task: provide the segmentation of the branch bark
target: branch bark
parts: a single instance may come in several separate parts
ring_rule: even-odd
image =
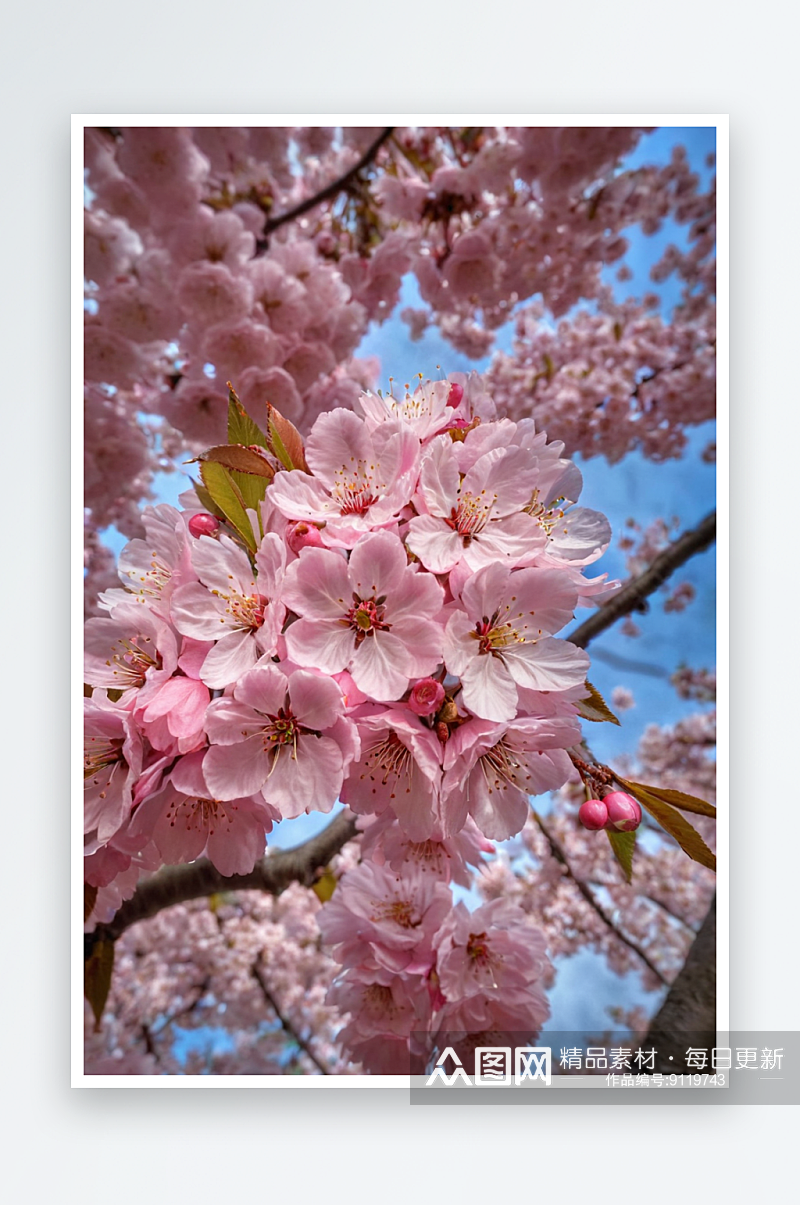
[[[568,636],[569,642],[583,649],[597,636],[621,618],[636,610],[642,610],[646,598],[668,579],[671,574],[694,555],[706,549],[716,539],[716,511],[705,517],[697,527],[684,533],[657,556],[649,567],[638,577],[630,581],[617,593],[600,606],[598,610]]]
[[[269,235],[281,226],[296,219],[348,187],[351,181],[367,166],[372,162],[380,148],[392,135],[395,127],[386,127],[371,144],[353,167],[326,187],[284,213],[268,220],[265,225],[263,236],[257,241],[255,256],[264,255],[269,245]]]
[[[191,864],[163,868],[139,884],[133,897],[124,903],[109,923],[96,928],[93,938],[116,940],[130,925],[153,916],[163,909],[179,903],[217,893],[249,889],[261,890],[279,896],[293,881],[312,887],[318,870],[324,868],[341,848],[356,835],[355,819],[345,811],[335,818],[323,832],[295,848],[268,855],[261,859],[250,874],[224,877],[206,858]]]
[[[710,1051],[716,1044],[716,901],[715,896],[708,913],[689,951],[685,964],[674,981],[659,1011],[652,1021],[642,1047],[657,1049],[658,1055],[658,1070],[664,1073],[692,1069],[685,1067],[686,1051],[690,1046]]]

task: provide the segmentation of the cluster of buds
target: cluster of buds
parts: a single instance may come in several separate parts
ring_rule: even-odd
[[[592,832],[604,829],[612,831],[629,832],[637,830],[642,820],[642,810],[638,802],[629,794],[619,791],[613,791],[605,795],[603,799],[595,798],[588,799],[579,809],[578,818],[583,827]]]

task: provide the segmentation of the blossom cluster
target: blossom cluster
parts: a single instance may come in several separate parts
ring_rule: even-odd
[[[163,503],[144,512],[146,539],[130,541],[119,560],[122,585],[100,596],[106,615],[88,620],[85,630],[86,729],[85,796],[86,881],[97,891],[92,922],[108,920],[145,870],[207,856],[223,875],[247,874],[262,855],[273,824],[313,811],[328,813],[339,799],[362,819],[364,864],[348,874],[323,914],[322,931],[345,970],[330,999],[352,1017],[342,1041],[370,1069],[397,1065],[415,1031],[537,1028],[546,1015],[544,943],[515,910],[493,905],[479,915],[453,906],[449,883],[463,881],[491,844],[520,832],[529,814],[529,796],[560,787],[573,773],[568,750],[580,742],[577,701],[586,695],[587,654],[557,635],[581,603],[591,603],[614,587],[582,573],[605,549],[611,536],[605,516],[577,505],[581,474],[530,420],[499,420],[478,376],[422,383],[401,397],[362,394],[359,414],[339,407],[318,417],[304,446],[301,469],[272,464],[263,502],[248,511],[253,543],[205,510],[191,491],[181,512]]]
[[[403,278],[413,274],[423,308],[402,311],[415,338],[434,325],[454,348],[473,359],[490,354],[497,330],[514,318],[517,336],[510,355],[496,355],[491,371],[493,396],[503,412],[515,418],[531,414],[569,449],[617,460],[635,445],[656,460],[680,454],[686,426],[713,415],[715,337],[714,282],[715,194],[713,184],[704,192],[680,147],[662,167],[621,167],[644,131],[633,127],[553,128],[517,127],[447,128],[108,127],[86,130],[85,296],[86,500],[92,525],[140,535],[138,505],[155,470],[169,464],[172,453],[216,442],[224,429],[227,379],[235,379],[244,404],[254,415],[267,397],[306,432],[319,414],[337,407],[357,408],[357,395],[373,381],[375,364],[355,354],[371,322],[383,323],[397,309]],[[613,265],[625,280],[626,230],[654,234],[666,219],[687,227],[686,250],[669,245],[653,272],[655,286],[674,277],[682,295],[669,320],[658,315],[658,293],[619,303],[606,281]],[[356,171],[348,187],[334,185]]]

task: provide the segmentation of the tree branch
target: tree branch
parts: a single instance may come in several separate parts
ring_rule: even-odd
[[[320,1061],[308,1044],[300,1035],[294,1027],[291,1021],[283,1014],[268,985],[256,961],[251,968],[252,975],[258,983],[266,1002],[274,1013],[285,1031],[297,1045],[303,1051],[322,1074],[327,1075],[331,1073],[324,1063]]]
[[[709,1050],[716,1045],[716,901],[715,896],[708,913],[689,951],[685,964],[672,984],[661,1008],[652,1021],[642,1046],[656,1048],[659,1058],[658,1070],[668,1072],[684,1070],[687,1047],[691,1046]]]
[[[320,191],[296,205],[290,210],[267,221],[264,228],[264,235],[257,241],[255,255],[257,257],[265,253],[269,245],[269,235],[281,226],[296,219],[348,187],[350,183],[375,157],[380,148],[392,135],[395,127],[386,127],[367,149],[355,165],[345,173]]]
[[[706,549],[716,539],[716,511],[703,519],[695,529],[685,532],[656,557],[648,568],[638,577],[630,581],[617,593],[600,606],[598,610],[568,636],[569,642],[583,649],[598,635],[633,610],[641,609],[645,599],[664,583],[671,574],[694,555]]]
[[[538,813],[532,809],[534,819],[549,844],[552,854],[563,867],[567,875],[573,882],[586,901],[618,939],[638,956],[663,985],[670,983],[641,948],[618,928],[597,899],[589,886],[575,874],[570,865],[565,851],[556,837],[551,833]]]
[[[197,898],[219,893],[249,889],[257,889],[278,896],[294,881],[306,886],[313,885],[318,870],[326,866],[335,854],[356,835],[355,819],[346,811],[335,818],[323,832],[295,848],[270,854],[261,859],[249,874],[224,877],[206,858],[188,865],[166,867],[139,883],[133,897],[124,903],[108,924],[98,926],[93,937],[116,940],[130,925],[153,916],[165,908]]]

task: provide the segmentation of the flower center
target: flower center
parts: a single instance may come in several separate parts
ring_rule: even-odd
[[[258,594],[247,596],[234,594],[227,597],[228,606],[226,610],[236,622],[238,627],[254,631],[263,626],[265,615],[265,610],[269,603],[269,599],[265,596]]]
[[[337,501],[341,515],[364,515],[379,498],[387,485],[376,485],[372,476],[376,469],[376,465],[370,465],[368,470],[364,461],[359,461],[356,467],[349,470],[345,467],[336,471],[335,475],[336,479],[331,490],[332,497]]]
[[[167,819],[171,827],[175,827],[177,820],[181,818],[186,829],[207,832],[209,837],[213,835],[217,827],[224,825],[230,830],[233,818],[227,813],[237,811],[236,805],[209,798],[193,797],[174,798],[167,812]]]
[[[84,747],[84,780],[91,778],[105,769],[123,761],[123,750],[124,740],[120,738],[107,739],[92,736],[85,738]]]
[[[482,620],[477,623],[471,636],[479,641],[479,654],[490,654],[500,657],[503,650],[517,644],[524,644],[527,640],[509,623],[498,625],[499,612],[495,612],[491,618],[484,616]]]
[[[148,669],[162,669],[162,658],[156,649],[150,650],[141,646],[152,643],[150,636],[121,639],[115,646],[116,651],[112,655],[112,661],[116,667],[113,671],[114,676],[119,679],[121,689],[138,688],[144,685]],[[105,664],[111,665],[110,661]]]
[[[524,512],[532,516],[539,524],[549,539],[553,530],[565,516],[565,510],[555,508],[566,499],[562,497],[555,499],[549,508],[539,500],[539,490],[535,488],[529,503],[523,508]]]
[[[481,756],[479,762],[490,794],[495,789],[504,789],[506,785],[513,786],[523,789],[518,779],[518,772],[526,768],[517,758],[516,751],[507,744],[504,737],[499,742]],[[525,775],[526,781],[531,775]]]
[[[405,929],[417,928],[421,922],[415,915],[412,902],[408,900],[396,899],[392,901],[373,901],[375,909],[371,917],[373,922],[390,921]]]
[[[373,636],[375,631],[391,629],[391,624],[384,622],[385,606],[385,595],[363,601],[354,591],[353,596],[354,603],[341,622],[350,627],[356,633],[356,646],[360,645],[367,636]]]
[[[480,965],[485,965],[489,960],[489,950],[486,938],[486,932],[482,932],[478,934],[470,933],[466,948],[466,952],[469,958]]]
[[[468,492],[460,495],[457,507],[451,509],[450,517],[445,520],[448,526],[458,533],[467,547],[473,538],[484,529],[489,520],[493,506],[497,498],[496,494],[487,496],[485,489],[477,497]]]

